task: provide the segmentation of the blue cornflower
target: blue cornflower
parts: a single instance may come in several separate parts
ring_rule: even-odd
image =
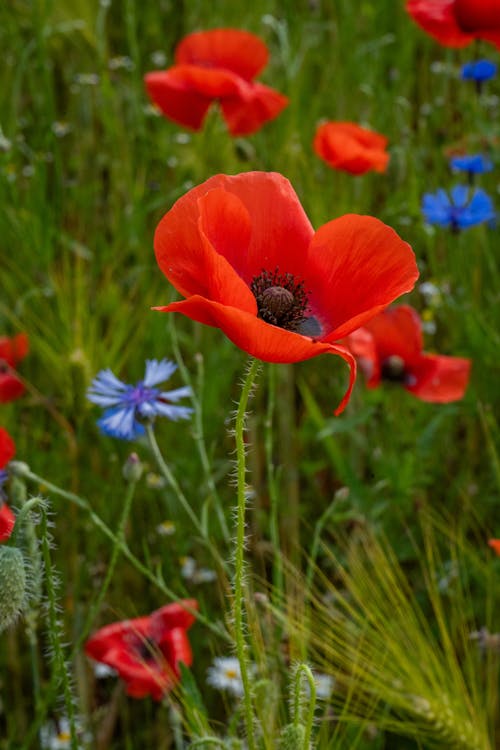
[[[186,419],[190,417],[193,409],[174,405],[178,400],[192,395],[190,387],[183,387],[170,391],[162,391],[155,387],[169,379],[178,366],[166,359],[160,360],[146,360],[145,377],[135,385],[126,384],[117,378],[110,369],[100,371],[93,381],[87,393],[87,398],[93,403],[105,408],[103,416],[98,422],[101,432],[111,436],[127,440],[131,440],[144,434],[145,430],[141,421],[147,420],[152,421],[158,416],[164,416],[172,420]]]
[[[6,494],[4,490],[4,486],[8,480],[9,476],[7,470],[5,469],[0,469],[0,507],[3,501],[7,499],[7,498]]]
[[[482,189],[475,189],[470,196],[469,187],[460,185],[452,189],[450,195],[444,190],[440,189],[434,194],[428,193],[423,196],[422,205],[422,211],[428,224],[437,224],[443,227],[449,226],[453,229],[464,229],[485,222],[494,222],[496,215],[491,198]]]
[[[476,155],[469,155],[457,156],[450,159],[450,167],[455,170],[459,170],[466,171],[470,174],[479,174],[491,171],[493,168],[493,162],[485,156],[481,154]]]
[[[497,65],[489,60],[480,60],[467,63],[461,67],[461,78],[464,80],[472,80],[481,83],[491,79],[497,74]]]

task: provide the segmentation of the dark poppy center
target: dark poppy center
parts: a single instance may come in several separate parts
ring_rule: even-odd
[[[313,337],[320,336],[322,332],[320,324],[314,316],[308,315],[309,299],[309,293],[305,288],[304,281],[297,279],[292,273],[279,273],[279,267],[272,271],[263,270],[259,275],[253,278],[250,287],[256,299],[258,311],[258,317],[266,322],[284,329]]]
[[[134,651],[141,661],[148,662],[157,661],[159,649],[159,645],[154,639],[147,637],[140,637],[134,644]]]
[[[403,358],[397,355],[391,355],[382,362],[381,369],[381,375],[384,380],[399,383],[405,382],[407,376],[405,364]]]

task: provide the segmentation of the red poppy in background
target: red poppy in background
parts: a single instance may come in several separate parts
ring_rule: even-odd
[[[499,557],[500,555],[500,539],[489,539],[488,544],[495,552]]]
[[[192,653],[187,633],[196,618],[186,608],[192,610],[197,609],[197,602],[193,600],[183,600],[165,606],[155,611],[150,615],[111,624],[100,629],[86,642],[85,651],[92,659],[114,668],[126,684],[127,694],[133,697],[140,698],[149,695],[158,700],[175,685],[180,676],[179,663],[183,663],[187,666],[192,665]]]
[[[463,47],[469,44],[475,39],[481,39],[491,42],[500,48],[500,0],[407,0],[406,10],[421,27],[443,45],[453,47]]]
[[[209,31],[192,33],[183,39],[177,47],[175,54],[175,65],[165,71],[157,71],[146,74],[145,83],[148,94],[164,115],[181,125],[196,130],[200,129],[210,106],[215,101],[219,101],[223,116],[232,136],[249,134],[257,131],[268,121],[276,117],[288,103],[287,97],[264,85],[253,80],[266,65],[269,55],[266,45],[256,36],[245,31],[230,29],[216,29]]]
[[[3,502],[4,498],[2,491],[2,486],[7,476],[4,468],[15,455],[15,445],[12,439],[6,430],[0,427],[0,543],[6,541],[10,536],[14,527],[15,521],[15,516],[7,504]]]
[[[379,172],[384,172],[388,166],[389,155],[386,151],[388,141],[384,136],[349,122],[328,122],[320,125],[317,129],[313,143],[313,147],[317,155],[333,168],[348,172],[355,175],[360,175],[372,170]]]
[[[29,347],[27,334],[22,333],[11,338],[5,337],[0,337],[0,403],[5,403],[18,398],[24,393],[25,387],[19,378],[12,371],[28,352]]]
[[[376,387],[383,380],[399,383],[407,390],[424,401],[442,403],[454,401],[462,398],[468,384],[471,360],[460,358],[423,353],[421,321],[416,311],[411,307],[402,305],[384,311],[349,336],[346,343],[366,375],[368,387]]]
[[[390,228],[371,216],[347,215],[329,222],[315,233],[289,181],[277,173],[249,172],[234,176],[220,175],[214,176],[179,199],[158,225],[154,242],[157,261],[164,274],[185,299],[156,309],[165,312],[179,312],[196,321],[219,328],[242,350],[261,360],[278,363],[293,363],[327,353],[340,355],[350,366],[349,388],[335,413],[340,413],[348,401],[355,378],[355,360],[346,347],[336,342],[367,321],[400,295],[412,289],[418,276],[413,250]]]

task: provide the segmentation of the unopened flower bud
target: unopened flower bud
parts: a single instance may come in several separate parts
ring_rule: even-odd
[[[280,750],[303,750],[305,737],[305,727],[301,724],[296,725],[294,724],[290,724],[284,727],[280,735]]]
[[[143,465],[136,453],[131,453],[127,459],[123,467],[123,475],[126,480],[130,482],[138,482],[142,476],[143,470]]]
[[[18,548],[5,546],[0,546],[0,632],[8,627],[15,622],[22,610],[25,601],[26,583],[26,575],[24,561],[22,553]]]

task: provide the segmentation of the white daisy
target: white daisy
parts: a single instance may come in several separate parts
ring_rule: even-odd
[[[207,683],[217,689],[227,691],[238,697],[242,697],[244,692],[239,661],[236,657],[215,657],[212,665],[207,669]],[[255,667],[250,664],[249,673],[252,677],[255,673]]]

